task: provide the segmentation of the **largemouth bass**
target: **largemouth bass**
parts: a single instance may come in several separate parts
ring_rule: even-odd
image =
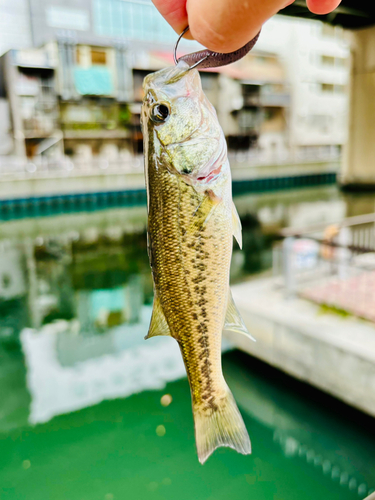
[[[221,361],[221,336],[224,328],[248,334],[231,296],[229,285],[229,274],[234,234],[241,247],[241,224],[232,200],[230,170],[225,139],[213,107],[203,93],[198,71],[189,69],[186,63],[179,63],[176,67],[164,69],[146,77],[144,83],[144,98],[141,117],[144,137],[145,167],[148,201],[148,249],[154,284],[154,302],[152,318],[147,338],[159,335],[171,335],[179,344],[186,369],[191,390],[198,458],[202,464],[218,446],[228,446],[243,454],[251,453],[250,440],[238,408],[222,374]]]

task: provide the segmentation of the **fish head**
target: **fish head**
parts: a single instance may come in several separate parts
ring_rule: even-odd
[[[145,142],[152,140],[153,145],[152,152],[171,174],[182,176],[186,183],[204,188],[216,181],[226,167],[226,160],[227,152],[225,139],[214,108],[203,92],[199,72],[195,69],[190,69],[186,63],[181,62],[175,67],[167,68],[147,76],[144,82],[144,99],[142,109],[142,124]]]

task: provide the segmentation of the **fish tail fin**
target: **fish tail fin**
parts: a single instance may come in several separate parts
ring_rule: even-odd
[[[217,447],[229,447],[244,455],[251,453],[251,445],[248,433],[236,403],[232,394],[227,386],[225,396],[220,399],[220,401],[208,409],[199,404],[193,405],[193,409],[195,425],[195,432],[198,457],[202,465]]]

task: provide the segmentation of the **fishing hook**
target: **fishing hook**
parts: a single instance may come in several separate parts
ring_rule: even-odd
[[[181,39],[189,29],[188,25],[179,36],[176,42],[173,55],[175,64],[176,65],[178,64],[179,60],[186,60],[183,58],[185,58],[194,54],[198,54],[198,52],[184,56],[178,59],[176,54],[179,43]],[[206,55],[192,65],[189,65],[191,70],[200,64],[209,57],[209,54]],[[202,52],[204,51],[199,51]]]
[[[227,65],[236,61],[243,57],[253,48],[259,37],[260,31],[258,33],[254,38],[241,48],[230,53],[222,53],[216,52],[206,49],[183,56],[177,59],[177,50],[180,40],[189,29],[188,25],[179,36],[176,42],[174,49],[173,56],[175,64],[177,65],[179,61],[185,61],[190,66],[190,70],[200,65],[200,69],[207,68],[213,68]]]

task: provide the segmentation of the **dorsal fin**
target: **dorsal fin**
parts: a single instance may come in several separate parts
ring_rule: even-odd
[[[161,306],[160,301],[156,295],[154,297],[153,310],[149,330],[147,336],[144,338],[146,339],[157,336],[171,336],[170,330],[164,314]]]
[[[232,331],[238,333],[244,334],[249,338],[254,341],[256,341],[251,335],[245,325],[235,304],[232,295],[231,291],[229,289],[228,303],[226,315],[225,320],[224,330]]]
[[[238,243],[239,246],[242,250],[242,227],[240,219],[236,208],[233,202],[232,203],[232,218],[233,230],[233,234]]]

